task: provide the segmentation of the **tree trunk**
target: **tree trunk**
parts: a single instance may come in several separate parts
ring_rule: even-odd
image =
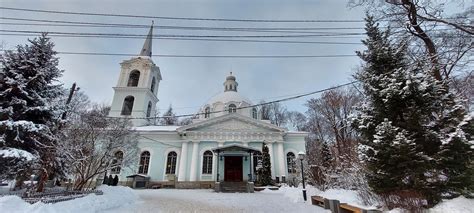
[[[44,190],[44,184],[48,179],[48,173],[46,168],[43,168],[42,170],[41,177],[38,182],[37,190],[35,191],[39,192],[43,192]]]

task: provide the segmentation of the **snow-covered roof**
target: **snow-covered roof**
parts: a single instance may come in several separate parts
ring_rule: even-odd
[[[139,131],[177,131],[175,130],[181,126],[141,126],[139,127],[135,127],[134,130]]]
[[[238,103],[245,102],[251,105],[252,104],[250,100],[243,96],[239,93],[234,91],[227,91],[219,94],[210,99],[207,104],[211,105],[217,102],[220,102],[225,104],[231,102],[236,102]]]

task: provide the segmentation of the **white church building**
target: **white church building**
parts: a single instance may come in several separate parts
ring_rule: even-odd
[[[248,184],[254,181],[261,156],[262,142],[268,146],[271,162],[271,168],[272,178],[276,181],[284,181],[295,172],[295,157],[301,152],[305,152],[305,139],[307,132],[288,131],[287,129],[271,124],[269,120],[262,120],[258,108],[253,106],[251,101],[238,92],[239,85],[232,73],[224,81],[222,93],[213,97],[197,112],[192,124],[181,126],[149,126],[146,117],[153,117],[158,99],[159,84],[162,79],[160,68],[152,61],[152,45],[153,25],[149,32],[143,47],[139,55],[121,63],[121,69],[117,84],[114,88],[114,95],[109,116],[114,117],[143,118],[144,119],[132,119],[134,128],[140,136],[138,142],[139,150],[136,167],[115,169],[107,174],[118,175],[121,183],[126,183],[138,188],[142,187],[167,186],[179,188],[215,188],[219,190],[220,185],[227,183],[237,183]],[[201,97],[205,100],[210,97]],[[124,153],[115,153],[119,156]],[[218,81],[215,87],[219,87]]]

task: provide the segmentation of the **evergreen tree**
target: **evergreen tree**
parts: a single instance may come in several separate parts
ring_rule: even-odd
[[[113,181],[112,185],[115,186],[117,186],[119,181],[119,179],[117,175],[115,175]]]
[[[332,157],[329,147],[329,145],[325,142],[321,142],[321,159],[323,168],[328,169],[329,169],[331,165]]]
[[[107,183],[107,185],[111,186],[112,184],[113,186],[113,180],[114,182],[112,175],[109,175]]]
[[[42,183],[48,179],[48,175],[55,171],[59,173],[61,163],[55,148],[58,141],[54,132],[59,120],[59,106],[52,104],[56,98],[60,96],[63,91],[60,84],[57,84],[57,79],[61,76],[63,71],[58,69],[58,59],[53,49],[54,45],[46,35],[44,34],[38,38],[28,40],[30,44],[17,46],[14,51],[5,51],[0,58],[1,67],[0,78],[0,166],[0,178],[9,178],[23,176],[29,176],[33,171],[39,171],[41,175],[38,191],[42,190]]]
[[[368,179],[369,184],[377,193],[388,194],[410,191],[416,194],[421,194],[430,206],[439,202],[441,195],[447,193],[458,194],[462,191],[470,191],[465,187],[472,186],[472,179],[466,178],[472,165],[472,150],[468,143],[467,135],[472,135],[472,132],[465,132],[461,129],[471,122],[463,107],[459,104],[454,95],[450,93],[446,83],[435,80],[430,73],[427,65],[421,64],[411,64],[407,56],[407,46],[403,39],[399,43],[391,42],[389,36],[389,30],[382,32],[371,16],[366,18],[367,39],[363,40],[368,50],[361,52],[356,52],[365,63],[356,76],[363,86],[366,99],[353,119],[353,126],[358,130],[362,137],[360,148],[362,156],[366,162],[369,170]],[[462,153],[466,155],[453,157],[453,153]],[[451,166],[455,161],[456,167]],[[463,180],[462,184],[456,183]]]
[[[103,183],[101,184],[107,185],[108,183],[108,177],[109,176],[105,175],[103,181]]]
[[[175,114],[171,105],[170,105],[168,109],[163,115],[163,117],[160,122],[161,125],[177,125],[178,123],[178,119]]]
[[[271,169],[271,163],[270,159],[269,150],[266,144],[264,143],[263,142],[262,149],[262,159],[261,178],[261,183],[263,186],[270,185],[272,184]]]

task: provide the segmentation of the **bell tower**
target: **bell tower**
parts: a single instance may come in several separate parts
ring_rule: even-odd
[[[120,75],[116,87],[113,87],[114,93],[111,109],[109,116],[114,117],[119,117],[140,118],[142,119],[132,119],[133,126],[142,126],[148,123],[147,117],[151,117],[154,116],[158,100],[157,96],[158,92],[159,83],[162,79],[159,67],[155,64],[151,58],[152,54],[153,24],[152,24],[142,49],[139,55],[131,58],[120,63],[121,67]]]

